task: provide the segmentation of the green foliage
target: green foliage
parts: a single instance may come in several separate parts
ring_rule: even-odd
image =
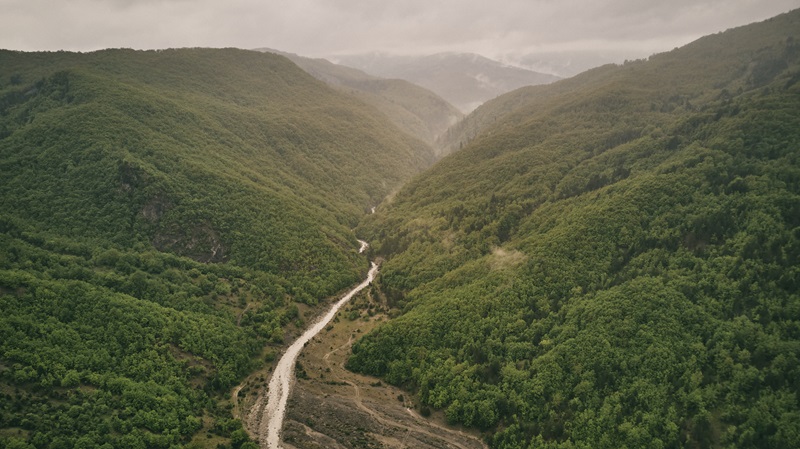
[[[298,320],[297,301],[312,305],[354,283],[367,268],[351,230],[361,215],[408,176],[426,166],[433,157],[429,147],[402,134],[372,109],[319,83],[282,57],[238,50],[185,49],[162,51],[110,50],[84,54],[0,52],[0,290],[0,447],[176,447],[189,443],[207,419],[226,420],[231,412],[217,406],[227,390],[260,363],[264,344],[282,342],[285,327]],[[224,434],[234,447],[252,447],[240,425]]]
[[[794,81],[800,62],[791,36],[800,28],[800,11],[763,23],[705,38],[677,51],[617,67],[605,67],[551,86],[520,91],[497,101],[515,106],[478,134],[472,143],[408,184],[388,205],[362,223],[360,231],[370,236],[377,251],[387,257],[378,282],[401,315],[355,343],[348,367],[415,391],[423,405],[443,410],[448,421],[487,430],[492,448],[576,447],[793,447],[797,445],[800,384],[800,300],[797,268],[800,262],[800,87]]]
[[[128,447],[114,433],[141,429],[138,439],[158,447],[185,442],[201,427],[198,416],[217,392],[230,388],[236,380],[254,368],[254,360],[265,340],[257,326],[247,323],[237,327],[226,304],[214,299],[212,290],[203,291],[202,282],[214,277],[217,284],[239,284],[240,295],[254,295],[255,287],[247,284],[253,273],[240,268],[208,265],[162,253],[141,253],[93,248],[63,240],[9,230],[0,240],[1,253],[7,255],[0,263],[0,307],[4,312],[0,320],[0,390],[6,399],[0,409],[0,428],[24,428],[37,448],[59,441],[79,445],[80,436],[93,448],[109,442],[114,447]],[[265,300],[263,308],[276,307],[284,303]],[[281,327],[277,319],[270,325]]]
[[[300,71],[283,57],[235,50],[191,50],[152,52],[110,50],[84,55],[66,53],[48,54],[0,53],[0,66],[10,73],[23,73],[28,86],[6,86],[2,121],[9,135],[0,141],[0,169],[6,174],[0,187],[6,210],[40,228],[75,238],[102,239],[120,245],[148,244],[202,261],[228,261],[294,277],[313,296],[338,291],[353,282],[361,262],[349,248],[356,246],[350,230],[359,216],[399,182],[431,161],[430,149],[404,136],[364,105],[331,90]],[[39,74],[44,65],[50,73]]]

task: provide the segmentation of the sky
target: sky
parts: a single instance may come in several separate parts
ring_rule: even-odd
[[[800,7],[799,0],[393,0],[150,0],[0,0],[0,48],[27,51],[49,50],[90,51],[113,47],[144,49],[183,47],[209,47],[270,48],[315,57],[378,51],[393,54],[429,54],[446,51],[471,52],[498,59],[534,53],[576,51],[630,53],[631,58],[642,57],[686,44],[704,35],[762,20]]]

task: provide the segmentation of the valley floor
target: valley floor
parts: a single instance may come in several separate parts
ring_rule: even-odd
[[[321,332],[305,349],[299,360],[307,378],[299,379],[289,403],[283,437],[286,449],[337,448],[440,448],[477,449],[486,447],[476,435],[446,427],[441,416],[421,417],[417,412],[418,408],[403,391],[382,383],[376,378],[355,374],[343,368],[352,343],[361,334],[369,331],[385,318],[377,314],[366,321],[341,319],[330,330]]]
[[[383,313],[352,320],[345,318],[347,311],[342,309],[337,318],[305,347],[298,360],[298,377],[289,400],[282,436],[283,447],[287,449],[344,448],[364,448],[481,449],[486,447],[479,436],[472,432],[451,428],[445,424],[441,413],[424,418],[418,414],[419,406],[402,390],[382,383],[379,379],[352,373],[343,367],[349,354],[351,344],[362,334],[369,331],[386,318]],[[237,413],[249,409],[259,394],[266,394],[266,386],[271,373],[265,372],[251,376],[241,394],[237,389],[234,394],[239,396]]]

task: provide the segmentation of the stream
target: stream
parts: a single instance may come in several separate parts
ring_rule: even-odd
[[[318,320],[310,327],[296,340],[289,347],[282,356],[275,367],[268,385],[268,397],[258,429],[258,435],[262,448],[275,449],[280,448],[280,435],[286,411],[286,407],[294,379],[296,360],[304,346],[331,321],[341,307],[355,295],[371,283],[378,271],[378,265],[372,262],[366,279],[347,293],[329,309],[327,313]],[[359,240],[361,247],[359,252],[363,253],[368,245],[365,241]]]

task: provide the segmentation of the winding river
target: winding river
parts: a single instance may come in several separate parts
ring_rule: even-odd
[[[321,331],[336,314],[340,308],[356,294],[369,285],[373,280],[378,270],[378,265],[372,261],[371,267],[365,280],[351,290],[331,307],[327,313],[304,332],[286,351],[276,365],[268,385],[268,393],[267,402],[262,415],[258,430],[262,448],[275,449],[280,448],[280,435],[285,415],[287,403],[294,377],[296,361],[305,344]],[[359,240],[361,244],[360,254],[368,247],[366,242]]]

